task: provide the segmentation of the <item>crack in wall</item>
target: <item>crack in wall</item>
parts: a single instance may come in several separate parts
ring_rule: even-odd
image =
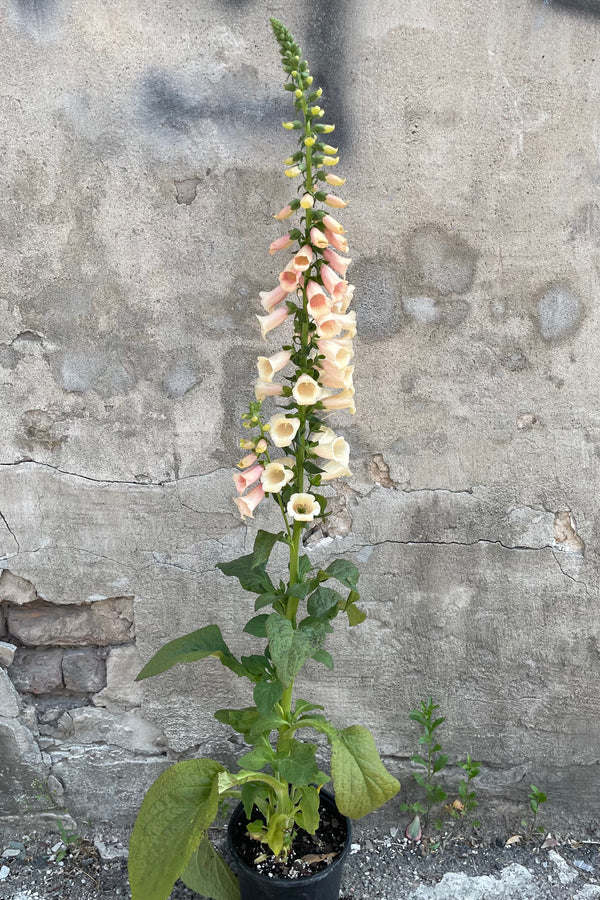
[[[225,470],[229,471],[230,467],[220,466],[207,472],[188,475],[156,481],[132,481],[125,479],[117,479],[97,478],[79,473],[63,470],[51,464],[32,459],[24,459],[8,462],[0,462],[0,467],[38,466],[54,471],[62,475],[87,481],[97,484],[116,485],[124,485],[139,488],[163,487],[177,484],[182,481],[205,478]]]
[[[5,525],[8,531],[14,540],[17,547],[17,554],[12,554],[11,557],[4,557],[0,558],[1,559],[12,558],[20,552],[20,545],[18,540],[14,532],[10,526],[4,514],[0,510],[0,519]]]

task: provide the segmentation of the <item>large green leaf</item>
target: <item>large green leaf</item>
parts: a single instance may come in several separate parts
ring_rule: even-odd
[[[343,608],[345,601],[344,597],[336,590],[320,585],[308,599],[307,604],[307,610],[310,616],[319,617],[329,614],[333,611],[334,616],[337,612],[338,604]]]
[[[289,750],[289,755],[285,758],[276,760],[280,776],[295,786],[307,786],[318,780],[319,772],[315,757],[317,744],[307,743],[291,740]]]
[[[258,712],[255,707],[250,707],[241,709],[220,709],[215,712],[214,716],[218,721],[231,727],[236,731],[246,736],[256,723],[260,717]]]
[[[276,542],[282,538],[282,532],[274,534],[261,529],[258,532],[255,539],[252,556],[253,558],[252,568],[257,569],[265,566],[269,559],[273,547]]]
[[[239,900],[240,894],[238,879],[222,857],[217,853],[208,839],[204,839],[192,856],[181,876],[181,878],[188,888],[213,900]]]
[[[349,588],[356,589],[359,577],[359,569],[352,563],[343,559],[337,559],[330,563],[324,571],[328,573],[329,576],[333,577]]]
[[[261,594],[264,592],[275,592],[275,589],[269,577],[265,571],[265,564],[255,565],[255,557],[253,553],[238,558],[226,563],[218,563],[217,566],[225,575],[238,578],[241,585],[244,589],[252,592]]]
[[[226,770],[216,761],[205,759],[195,759],[177,763],[165,771],[151,786],[144,799],[131,836],[129,848],[129,877],[133,900],[167,900],[173,887],[216,816],[218,808],[218,775]]]
[[[378,754],[372,734],[364,727],[355,725],[333,734],[331,739],[332,751],[331,769],[337,807],[341,814],[357,819],[373,811],[397,794],[400,788],[399,782],[387,772]]]
[[[243,666],[233,655],[224,641],[219,627],[213,624],[171,641],[166,644],[154,655],[137,676],[136,681],[165,672],[178,663],[197,661],[210,656],[217,658],[227,667],[240,676],[245,674]]]
[[[302,667],[305,661],[313,655],[321,646],[325,638],[325,631],[319,621],[320,628],[299,628],[295,631],[290,621],[273,612],[269,617],[266,626],[267,635],[269,639],[269,648],[272,660],[275,665],[279,679],[285,687],[289,686]]]
[[[275,679],[272,681],[263,681],[256,684],[254,690],[254,700],[259,713],[263,716],[268,717],[274,706],[281,698],[285,688],[279,679]]]

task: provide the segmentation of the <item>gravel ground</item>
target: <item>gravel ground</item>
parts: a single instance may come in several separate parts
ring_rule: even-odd
[[[505,846],[510,834],[446,833],[439,849],[427,852],[424,846],[410,844],[395,827],[386,834],[355,826],[352,851],[348,859],[342,886],[342,900],[525,900],[600,900],[600,862],[598,842],[574,840],[566,837],[538,838]],[[130,898],[127,880],[125,837],[109,834],[75,840],[65,848],[58,834],[43,836],[34,832],[26,835],[0,833],[0,900],[99,900],[103,898]],[[171,896],[173,900],[198,900],[198,896],[178,882]],[[212,835],[216,844],[222,845],[224,833],[218,830]]]

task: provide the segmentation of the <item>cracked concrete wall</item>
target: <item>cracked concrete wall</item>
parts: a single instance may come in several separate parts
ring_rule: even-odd
[[[290,144],[277,125],[290,112],[267,19],[276,14],[295,32],[322,84],[342,154],[359,326],[356,364],[357,416],[338,425],[353,447],[355,477],[336,488],[335,515],[307,538],[316,562],[344,554],[361,565],[367,623],[334,636],[335,673],[310,667],[303,684],[340,724],[369,723],[393,770],[404,777],[416,737],[406,712],[429,693],[444,705],[444,743],[451,755],[484,760],[483,802],[522,802],[531,780],[548,790],[551,816],[596,822],[600,791],[600,614],[598,610],[598,328],[600,20],[592,8],[555,1],[436,3],[431,0],[329,0],[327,27],[319,23],[325,4],[214,0],[141,3],[7,0],[0,11],[1,56],[0,523],[0,819],[60,807],[83,819],[130,821],[145,788],[167,762],[199,752],[233,762],[240,746],[211,716],[218,706],[246,705],[249,692],[216,663],[167,673],[141,689],[132,683],[138,665],[165,641],[216,619],[234,651],[248,651],[252,639],[237,633],[249,600],[213,567],[251,544],[254,526],[241,525],[230,498],[240,413],[248,402],[260,337],[252,323],[259,289],[271,287],[276,271],[265,248],[281,229],[269,217],[288,199],[280,164]],[[134,615],[124,645],[80,625],[101,603],[127,597]],[[61,619],[72,624],[22,639],[45,616]],[[90,679],[82,683],[80,655],[82,651],[93,654]],[[50,659],[47,682],[34,680],[44,659]],[[88,643],[73,649],[73,627]]]

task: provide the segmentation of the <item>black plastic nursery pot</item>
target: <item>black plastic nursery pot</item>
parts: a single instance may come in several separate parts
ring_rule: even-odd
[[[339,896],[343,867],[351,846],[352,830],[351,819],[338,814],[333,796],[325,791],[321,791],[321,803],[336,815],[346,832],[345,840],[342,848],[330,865],[312,875],[292,878],[272,877],[258,872],[243,860],[236,846],[237,836],[245,831],[247,820],[241,802],[235,809],[228,825],[228,842],[235,864],[239,881],[241,900],[338,900]]]

